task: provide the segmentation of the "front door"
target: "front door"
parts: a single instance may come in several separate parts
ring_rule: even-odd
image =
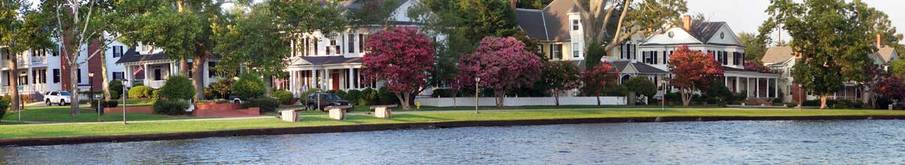
[[[340,75],[337,73],[331,73],[332,83],[332,89],[330,89],[335,91],[340,89]]]

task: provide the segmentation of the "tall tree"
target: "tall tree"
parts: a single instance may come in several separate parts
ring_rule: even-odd
[[[141,44],[158,48],[162,48],[168,57],[179,62],[180,74],[191,75],[195,92],[195,100],[203,99],[203,70],[206,59],[214,55],[213,49],[216,44],[214,39],[212,30],[221,20],[222,13],[221,8],[223,1],[200,0],[180,0],[168,1],[146,0],[130,0],[126,1],[115,1],[115,32],[121,35],[119,39],[133,46]],[[188,59],[192,59],[192,66],[188,65]]]
[[[547,87],[551,89],[550,93],[551,92],[555,99],[555,105],[558,106],[560,105],[559,97],[561,92],[577,88],[581,84],[580,77],[579,68],[574,64],[570,62],[562,61],[549,61],[544,63],[542,73],[542,83]]]
[[[539,79],[542,65],[539,57],[532,52],[526,51],[525,45],[513,37],[500,38],[498,37],[487,37],[481,41],[480,46],[476,49],[474,53],[466,55],[460,59],[459,66],[459,72],[457,76],[458,82],[465,85],[474,85],[476,77],[480,79],[478,83],[482,87],[493,89],[497,107],[502,108],[505,95],[510,90],[529,86]]]
[[[741,43],[745,48],[746,55],[744,56],[746,61],[752,61],[757,63],[761,63],[760,60],[766,51],[766,40],[758,40],[758,34],[743,32],[738,34],[738,38]]]
[[[902,100],[905,96],[905,83],[900,77],[896,76],[886,76],[880,79],[876,84],[872,90],[880,95],[897,102]]]
[[[103,37],[104,33],[110,26],[108,19],[109,11],[112,9],[108,1],[92,0],[47,0],[41,2],[40,10],[50,15],[52,29],[54,34],[60,42],[60,47],[62,51],[64,65],[69,68],[68,73],[69,84],[71,96],[70,114],[74,116],[79,114],[78,104],[80,99],[79,95],[78,80],[78,68],[80,64],[85,64],[86,60],[79,60],[78,56],[84,51],[87,57],[83,59],[90,59],[103,54],[104,50],[103,48],[92,51],[81,49],[82,46],[87,46],[93,42],[98,43],[99,39]]]
[[[28,1],[22,0],[2,0],[0,3],[0,44],[1,54],[5,55],[8,59],[10,87],[8,90],[11,94],[11,107],[17,110],[22,102],[18,90],[18,61],[20,55],[24,56],[26,51],[32,50],[32,53],[45,52],[39,50],[52,48],[54,45],[50,40],[51,33],[46,15],[44,15],[38,11],[31,9]]]
[[[602,49],[606,53],[611,53],[613,49],[622,44],[633,36],[637,34],[645,36],[662,32],[668,28],[667,24],[677,25],[681,25],[680,16],[687,11],[686,0],[638,0],[641,2],[635,2],[632,0],[591,0],[588,5],[590,13],[588,23],[593,30],[586,32],[585,41],[589,41],[589,43],[599,43],[606,46],[600,47],[593,45],[588,49]],[[601,59],[588,59],[592,61],[598,61]]]
[[[793,68],[792,74],[798,84],[802,84],[807,91],[821,96],[821,109],[826,108],[827,97],[843,87],[843,82],[853,81],[863,82],[873,77],[864,73],[874,67],[866,55],[876,52],[877,48],[873,43],[876,34],[881,30],[876,10],[859,1],[848,2],[841,0],[807,0],[801,3],[790,0],[774,0],[767,10],[770,17],[761,28],[761,35],[767,34],[778,26],[787,31],[793,39],[790,46],[801,55],[799,61]]]
[[[370,51],[364,55],[363,62],[364,67],[363,73],[369,81],[380,80],[386,82],[387,89],[394,93],[399,100],[402,108],[408,110],[412,101],[413,96],[422,91],[427,84],[427,80],[434,63],[434,48],[430,38],[414,29],[410,28],[390,28],[372,35],[367,42],[367,49]]]
[[[271,83],[274,76],[278,76],[282,73],[286,66],[285,60],[291,56],[289,43],[293,39],[290,37],[286,37],[284,30],[279,28],[276,16],[270,8],[269,4],[264,4],[238,5],[237,8],[243,8],[228,14],[224,14],[224,22],[213,28],[215,41],[218,43],[213,49],[222,55],[217,69],[225,71],[235,71],[242,67],[247,71],[253,72],[257,75],[263,76],[265,80],[265,95],[270,95],[273,90]],[[242,9],[248,9],[248,12],[243,12]]]
[[[668,67],[673,76],[670,83],[680,90],[683,106],[689,106],[693,92],[700,91],[706,87],[710,86],[712,80],[724,74],[721,66],[714,58],[713,54],[704,54],[703,52],[690,50],[687,46],[681,46],[672,54],[669,60]]]

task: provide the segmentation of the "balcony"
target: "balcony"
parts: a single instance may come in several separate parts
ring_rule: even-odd
[[[45,56],[32,56],[30,60],[32,66],[46,66],[47,64],[47,57]]]

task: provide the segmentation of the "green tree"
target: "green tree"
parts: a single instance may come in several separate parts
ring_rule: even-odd
[[[265,95],[265,83],[258,75],[252,74],[242,74],[239,78],[233,85],[231,88],[232,90],[232,94],[234,94],[238,97],[244,100],[248,100],[261,97]]]
[[[743,32],[738,34],[738,38],[741,43],[745,48],[745,54],[746,52],[745,59],[747,61],[752,61],[757,63],[761,63],[760,60],[766,51],[766,40],[758,40],[758,34]]]
[[[768,34],[770,30],[778,26],[787,31],[793,39],[790,44],[793,49],[801,54],[801,58],[792,71],[793,76],[808,92],[820,95],[821,109],[825,109],[828,97],[842,87],[844,82],[852,81],[863,82],[873,77],[865,73],[874,67],[870,59],[864,55],[876,52],[877,48],[872,42],[875,34],[879,34],[877,18],[879,18],[876,10],[859,1],[847,2],[840,0],[808,0],[800,3],[789,0],[774,0],[767,10],[770,17],[761,28],[761,35]]]
[[[686,0],[638,0],[641,2],[635,2],[632,0],[617,0],[613,1],[605,0],[592,0],[589,5],[590,16],[589,23],[592,29],[600,29],[587,32],[585,41],[596,42],[605,44],[605,46],[598,48],[609,54],[615,48],[622,44],[636,34],[644,36],[661,33],[667,29],[667,24],[677,25],[681,25],[681,15],[687,12]],[[617,12],[621,13],[618,16],[612,15]],[[592,61],[601,59],[587,59]],[[609,6],[609,8],[603,8]]]
[[[195,92],[191,80],[186,77],[182,76],[170,76],[167,80],[164,86],[160,88],[160,92],[159,95],[164,99],[170,99],[191,100],[194,96]]]
[[[179,61],[179,68],[183,76],[191,74],[195,93],[193,98],[203,99],[203,69],[207,58],[214,56],[213,49],[216,44],[213,38],[213,30],[223,19],[221,7],[224,1],[194,0],[177,0],[169,1],[147,0],[128,0],[124,1],[114,1],[114,12],[112,12],[115,27],[113,31],[121,35],[120,40],[132,46],[142,44],[163,49],[169,58]],[[192,59],[192,67],[188,63],[188,59]]]
[[[5,55],[10,59],[6,62],[9,69],[8,73],[16,73],[10,75],[18,75],[18,59],[27,54],[20,54],[28,50],[34,50],[49,49],[55,46],[50,40],[51,34],[47,17],[39,11],[30,8],[28,1],[22,0],[4,0],[0,2],[0,50],[0,54]],[[21,102],[18,90],[18,78],[8,78],[10,86],[9,91],[11,98],[11,107],[17,110]]]
[[[274,76],[279,75],[287,65],[283,60],[290,57],[290,48],[287,41],[292,39],[281,33],[282,29],[278,28],[276,20],[277,18],[269,8],[268,3],[251,6],[240,5],[238,8],[249,8],[250,12],[236,11],[224,15],[226,21],[213,29],[215,41],[218,43],[213,50],[222,54],[219,69],[229,71],[235,71],[242,67],[246,70],[264,76],[266,82],[270,82]],[[272,90],[270,83],[266,83],[266,92],[269,96]]]
[[[548,61],[549,62],[544,62],[541,79],[542,79],[544,85],[548,87],[552,91],[550,91],[554,97],[556,106],[559,106],[559,95],[564,91],[574,89],[580,86],[581,82],[580,72],[578,67],[574,64],[570,62]]]
[[[636,95],[645,96],[645,100],[651,98],[657,93],[657,88],[656,84],[652,81],[645,77],[634,77],[625,82],[623,85],[629,93],[629,97],[632,98]]]
[[[893,61],[892,61],[890,65],[890,72],[894,75],[902,77],[905,77],[905,60],[901,59],[897,59]]]

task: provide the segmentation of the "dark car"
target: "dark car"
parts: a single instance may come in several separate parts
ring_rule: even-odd
[[[323,111],[327,111],[323,108],[330,106],[351,106],[350,102],[341,98],[337,95],[333,93],[317,92],[319,93],[313,93],[308,95],[307,101],[305,105],[306,109],[317,109]],[[317,102],[319,98],[320,102]]]

